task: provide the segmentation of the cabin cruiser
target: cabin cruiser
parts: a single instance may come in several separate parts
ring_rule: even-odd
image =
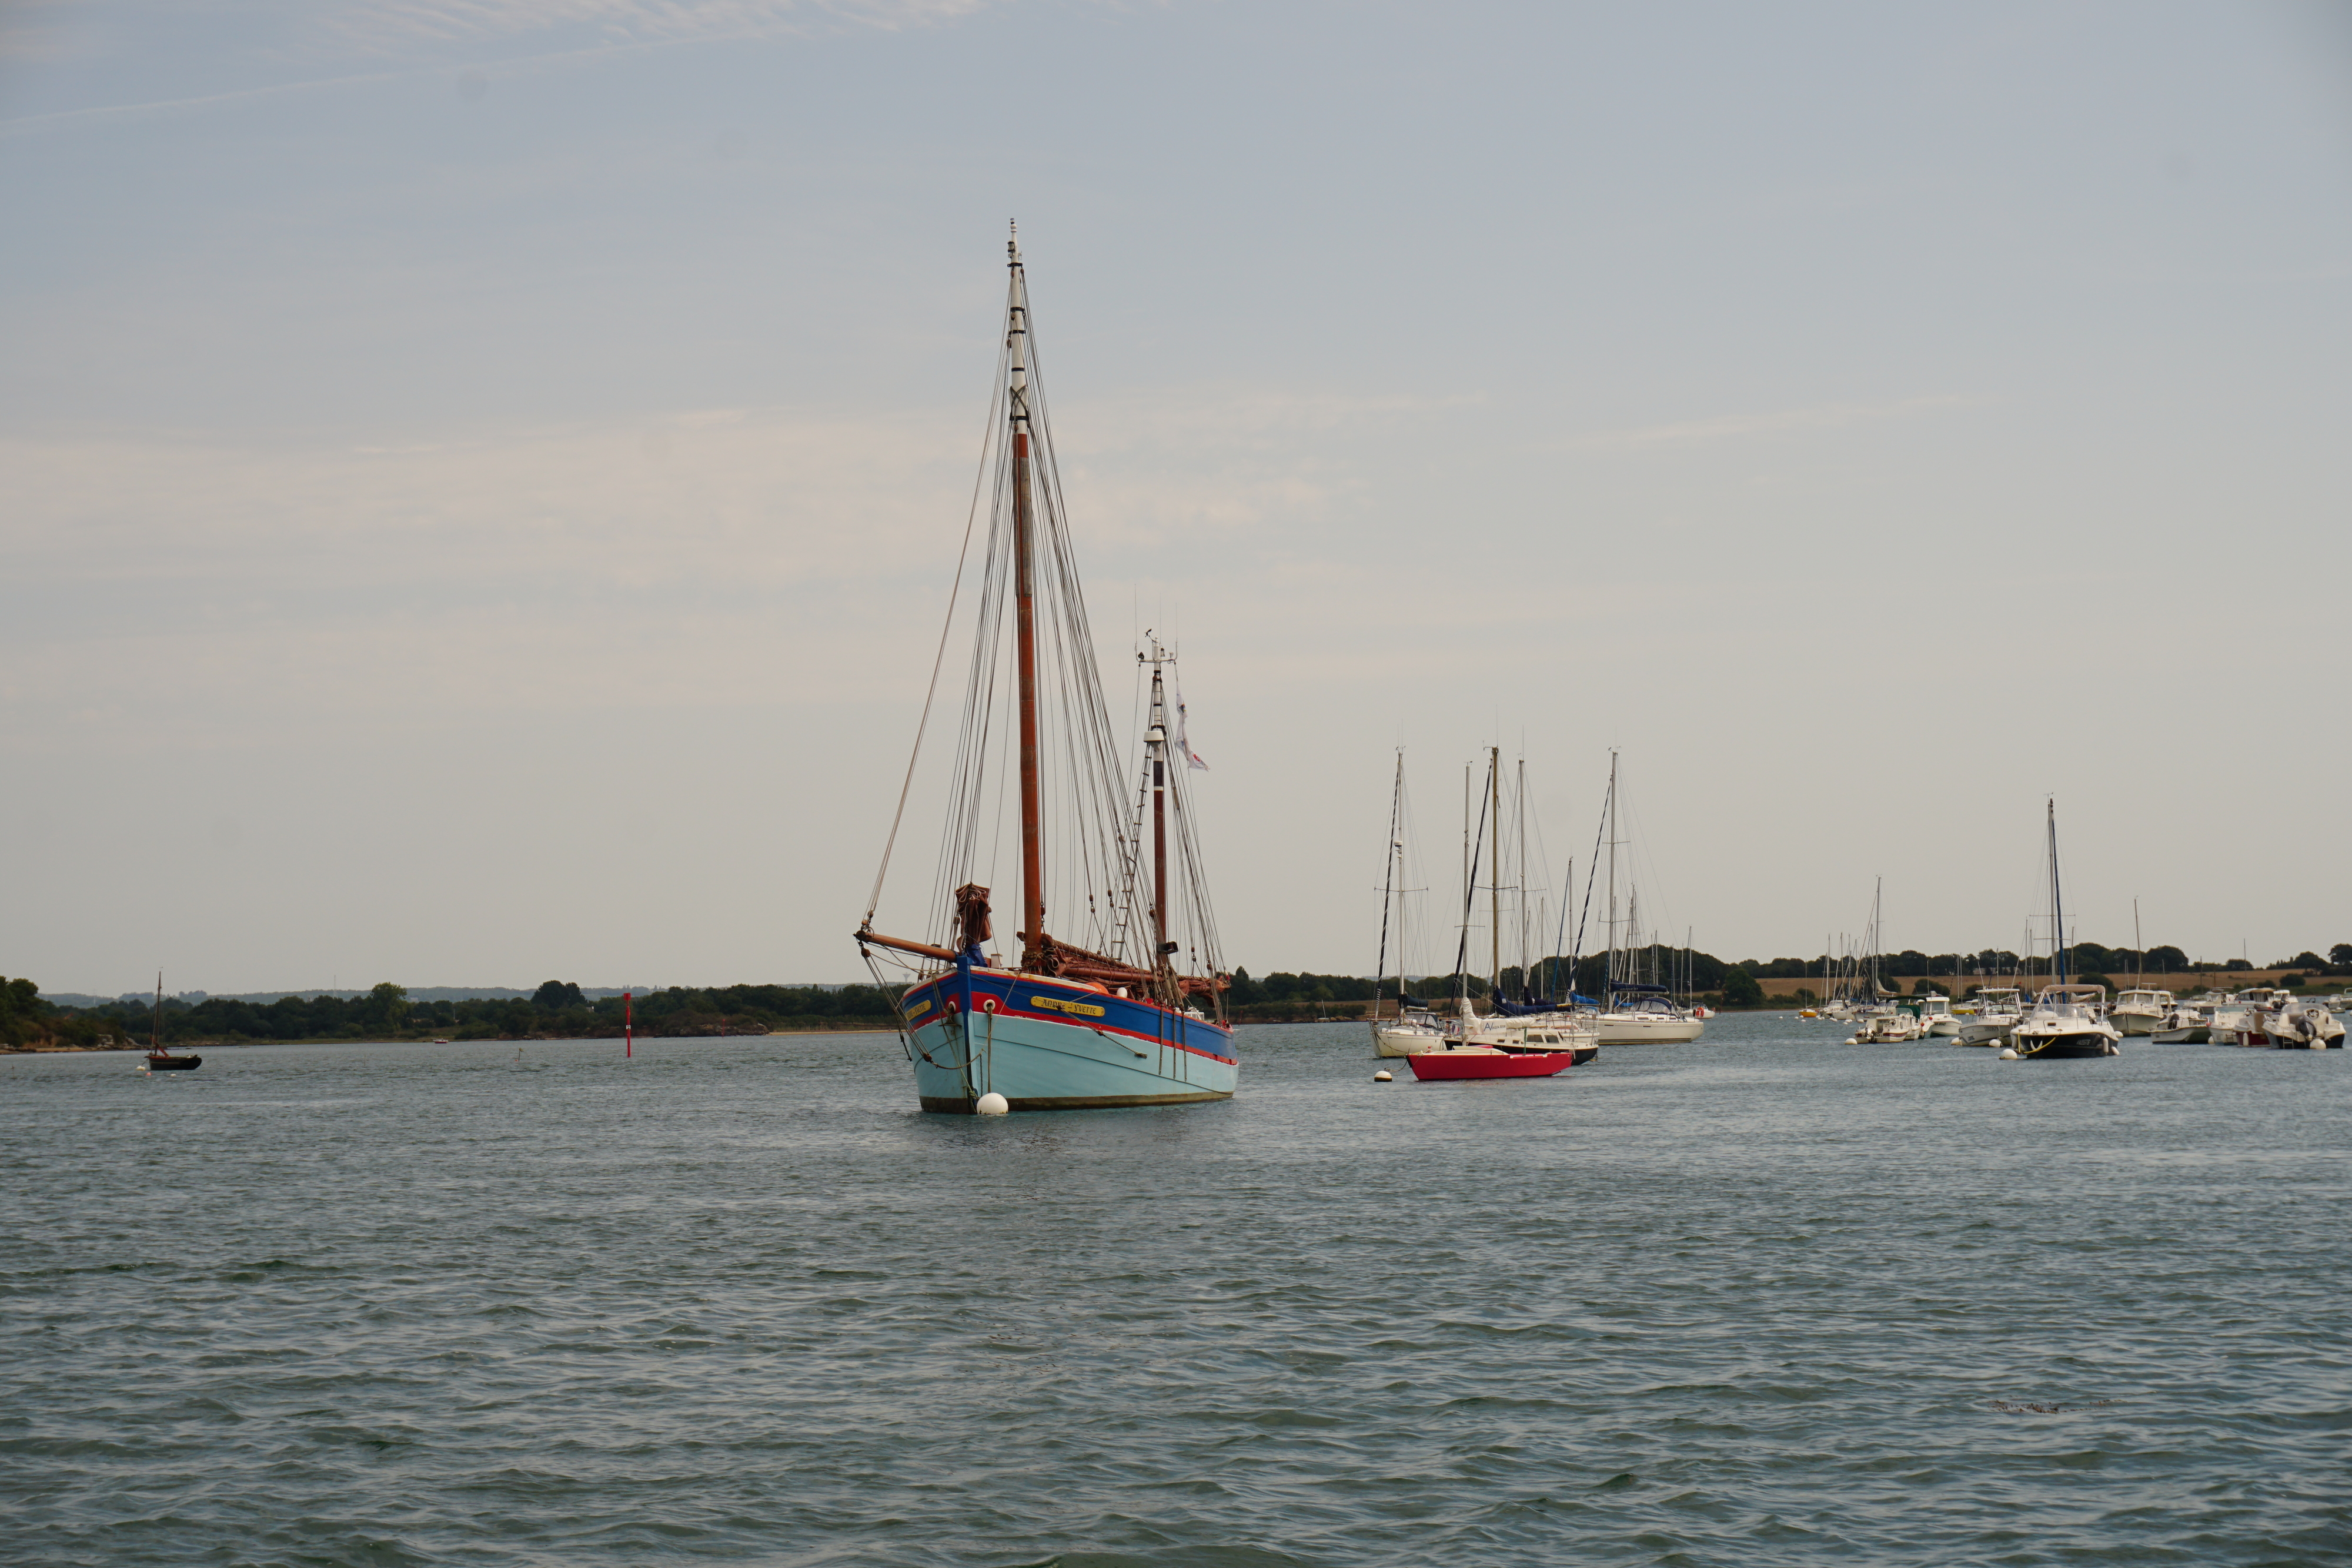
[[[2011,1030],[2011,1048],[2020,1059],[2047,1060],[2118,1055],[2119,1030],[2105,1016],[2105,987],[2094,985],[2057,984],[2042,988],[2032,1009]]]
[[[2124,1036],[2151,1036],[2173,1005],[2173,998],[2169,990],[2135,988],[2120,991],[2108,1016]]]
[[[1496,1049],[1507,1051],[1572,1051],[1575,1065],[1587,1065],[1597,1057],[1601,1037],[1591,1013],[1556,1011],[1521,1016],[1492,1015],[1458,1019],[1456,1029],[1447,1030],[1446,1040],[1464,1046]]]
[[[1980,989],[1974,999],[1976,1012],[1959,1025],[1956,1041],[1962,1046],[1998,1046],[2006,1044],[2011,1032],[2024,1012],[2021,990],[2014,988],[1990,988]]]
[[[1955,1037],[1959,1033],[1960,1020],[1951,1009],[1951,998],[1937,992],[1920,998],[1920,1014],[1922,1037]]]
[[[2149,1036],[2153,1043],[2207,1043],[2213,1019],[2213,1009],[2210,1005],[2182,1000],[2173,1002]]]
[[[1678,1043],[1696,1040],[1704,1031],[1704,1022],[1673,1002],[1664,986],[1620,984],[1610,988],[1610,1006],[1592,1020],[1599,1026],[1599,1044]]]

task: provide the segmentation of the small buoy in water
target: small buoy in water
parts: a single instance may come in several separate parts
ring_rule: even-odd
[[[1005,1097],[993,1091],[982,1095],[976,1103],[975,1111],[980,1115],[1003,1115],[1009,1112],[1009,1104]]]
[[[1375,1072],[1372,1080],[1377,1082],[1387,1082],[1392,1081],[1392,1075],[1388,1070],[1381,1070]]]
[[[2000,1053],[1999,1060],[2007,1061],[2020,1060],[2019,1053],[2012,1048],[2006,1048]]]

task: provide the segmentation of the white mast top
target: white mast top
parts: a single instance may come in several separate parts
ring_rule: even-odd
[[[1013,279],[1009,316],[1008,346],[1010,367],[1010,417],[1015,429],[1026,428],[1030,413],[1026,406],[1025,289],[1015,221],[1008,243],[1008,265]]]

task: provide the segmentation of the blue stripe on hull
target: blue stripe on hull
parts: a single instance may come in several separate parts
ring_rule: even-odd
[[[929,998],[913,1033],[919,1095],[925,1111],[967,1112],[981,1093],[1002,1093],[1015,1111],[1171,1104],[1229,1098],[1237,1088],[1238,1073],[1228,1030],[1152,1006],[1066,986],[978,974],[973,978],[976,1007],[968,1038],[952,1003],[959,988],[952,976],[909,994],[910,1011]],[[1100,1019],[1041,1016],[1040,1000],[1103,1009]]]

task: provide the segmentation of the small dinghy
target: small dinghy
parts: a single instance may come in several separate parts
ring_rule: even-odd
[[[1405,1059],[1417,1079],[1424,1082],[1553,1076],[1567,1069],[1575,1061],[1575,1051],[1517,1051],[1475,1045],[1412,1052]]]

